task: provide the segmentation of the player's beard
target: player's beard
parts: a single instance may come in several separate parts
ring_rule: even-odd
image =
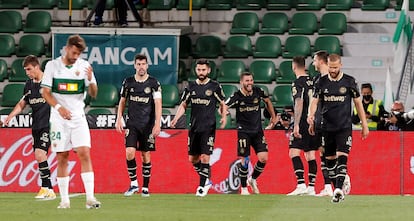
[[[340,71],[336,71],[338,72],[329,72],[330,77],[334,79],[336,79],[340,73]]]
[[[248,92],[249,93],[253,92],[252,91],[252,89],[253,85],[249,84],[244,84],[246,85],[243,85],[244,90]]]
[[[207,78],[207,75],[204,75],[200,74],[198,75],[197,76],[198,80],[203,81]]]
[[[145,76],[146,72],[144,69],[139,69],[138,71],[138,75],[142,77],[143,76]]]

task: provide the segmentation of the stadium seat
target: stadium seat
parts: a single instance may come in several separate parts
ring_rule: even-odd
[[[225,45],[223,56],[226,58],[247,58],[247,57],[252,55],[252,45],[251,41],[249,37],[245,35],[239,35],[235,36],[233,35],[228,38]]]
[[[232,84],[222,84],[221,87],[222,85],[223,92],[225,96],[226,99],[233,95],[235,92],[239,90],[240,89],[236,86]]]
[[[285,58],[292,58],[295,56],[302,56],[306,57],[310,55],[310,40],[305,36],[289,36],[286,40],[284,49],[282,53],[282,57]]]
[[[241,34],[254,35],[258,30],[259,32],[259,20],[257,14],[253,12],[239,12],[234,15],[232,22],[232,26],[230,30],[231,35],[232,34]]]
[[[328,52],[330,54],[336,54],[341,55],[341,47],[340,40],[335,36],[320,36],[316,38],[314,45],[314,49],[315,53],[317,51],[324,50]]]
[[[210,67],[211,71],[210,70],[209,78],[213,79],[217,79],[217,68],[216,64],[213,60],[209,60]],[[192,62],[190,73],[188,77],[188,81],[193,81],[197,78],[195,70],[196,65],[196,61]]]
[[[43,37],[39,35],[33,34],[29,34],[27,35],[23,35],[20,39],[17,47],[16,48],[16,55],[20,57],[25,57],[23,56],[31,55],[40,56],[45,54],[45,45]]]
[[[22,28],[22,17],[19,11],[6,10],[4,11],[0,11],[0,21],[2,21],[0,24],[0,33],[18,33]]]
[[[276,36],[266,35],[262,35],[257,38],[255,45],[255,48],[253,52],[253,57],[256,58],[276,58],[280,56],[282,52],[282,48],[280,39]]]
[[[272,97],[273,99],[273,103],[274,107],[279,108],[284,108],[282,107],[293,105],[293,100],[291,88],[291,85],[276,85],[273,91]]]
[[[262,22],[262,26],[260,30],[260,34],[284,34],[288,29],[288,18],[286,14],[285,13],[277,12],[267,12],[263,17]]]
[[[296,6],[294,1],[290,0],[268,0],[267,3],[266,8],[269,10],[290,10]]]
[[[179,60],[178,75],[178,83],[182,83],[183,81],[187,80],[188,76],[187,75],[186,64],[183,60]]]
[[[50,58],[43,60],[41,63],[41,68],[43,72],[45,69],[45,65],[46,67],[47,62],[51,60],[51,58]]]
[[[57,0],[30,0],[28,4],[28,8],[31,9],[53,9],[56,5],[57,7],[56,1]]]
[[[72,3],[72,9],[75,10],[80,10],[86,7],[87,5],[87,4],[86,0],[71,0]],[[69,2],[70,0],[58,0],[58,5],[57,3],[58,9],[69,9]]]
[[[354,0],[327,0],[325,7],[326,10],[337,10],[335,11],[344,10],[349,11],[352,7]]]
[[[222,55],[222,47],[221,40],[219,37],[211,35],[204,35],[206,36],[201,36],[197,38],[193,54],[196,58],[216,58]]]
[[[321,10],[325,5],[325,1],[323,0],[296,0],[296,9],[299,10]]]
[[[0,9],[23,9],[27,4],[27,0],[1,0],[0,3]]]
[[[317,26],[318,22],[317,18],[315,14],[310,12],[298,12],[293,15],[291,21],[291,26],[289,29],[289,34],[305,34],[310,35],[317,31]]]
[[[115,5],[114,2],[116,0],[106,0],[105,10],[111,10],[113,9]],[[94,5],[95,7],[96,0],[87,0],[86,4],[88,9],[93,9]]]
[[[8,71],[7,62],[5,60],[1,59],[0,60],[0,82],[3,82],[5,78],[6,80],[8,77]]]
[[[401,10],[402,5],[403,1],[404,0],[396,0],[396,3],[394,9],[397,10]],[[414,9],[414,0],[409,0],[409,11],[413,11]]]
[[[266,83],[271,84],[272,82],[275,78],[275,66],[273,62],[269,60],[254,60],[250,65],[249,70],[254,76],[254,82],[259,83]]]
[[[13,107],[18,103],[21,98],[23,94],[24,84],[14,83],[9,83],[4,87],[3,92],[3,94],[1,102],[1,106],[4,107]]]
[[[318,31],[319,34],[324,35],[328,34],[341,35],[346,32],[347,28],[347,21],[346,16],[342,13],[338,12],[334,12],[330,13],[326,13],[322,15],[320,23],[320,27]]]
[[[110,109],[102,108],[96,108],[88,110],[87,114],[92,115],[110,114],[113,114],[111,110]]]
[[[264,84],[256,84],[256,80],[254,86],[255,84],[255,86],[260,88],[264,91],[265,95],[268,95],[271,100],[271,94],[269,94],[269,90],[268,86],[267,86]],[[261,100],[260,105],[261,108],[265,107],[265,103]]]
[[[188,10],[189,8],[189,0],[178,0],[176,7],[177,10]],[[192,0],[192,10],[200,10],[200,9],[205,7],[205,0]]]
[[[111,84],[99,84],[98,87],[98,93],[95,99],[91,98],[90,103],[89,102],[90,107],[115,107],[118,103],[118,92],[117,87]]]
[[[8,57],[15,53],[15,41],[13,35],[7,34],[4,34],[0,35],[0,57]]]
[[[30,11],[27,15],[25,24],[22,30],[26,33],[49,33],[52,22],[51,15],[46,11]]]
[[[0,109],[0,115],[9,115],[13,110],[13,108],[3,108],[5,109]]]
[[[179,102],[180,100],[180,96],[178,88],[176,85],[161,85],[162,91],[162,107],[165,108],[172,108],[176,106]]]
[[[389,6],[390,2],[390,0],[363,0],[361,8],[361,10],[379,11],[382,10],[382,11],[386,10]]]
[[[162,108],[162,115],[171,115],[172,114],[170,110],[166,108]]]
[[[260,10],[266,5],[266,1],[264,0],[238,0],[236,4],[237,11],[238,10]]]
[[[52,37],[50,37],[46,45],[45,46],[45,56],[49,58],[53,57],[52,56]]]
[[[150,0],[149,2],[148,0],[147,9],[150,10],[169,10],[173,8],[175,3],[175,1],[171,0]]]
[[[223,129],[235,129],[236,127],[233,122],[233,120],[231,116],[231,114],[227,114],[226,117],[226,123]],[[220,122],[221,118],[221,114],[220,116],[216,111],[216,128],[220,128],[221,124]]]
[[[192,42],[191,38],[187,35],[182,35],[181,37],[180,35],[179,50],[179,57],[182,58],[187,58],[192,55]]]
[[[218,69],[218,73],[217,80],[221,83],[239,83],[240,79],[240,76],[242,72],[246,71],[246,68],[244,63],[240,60],[223,60],[221,64]]]
[[[23,58],[19,58],[17,59],[16,59],[12,62],[11,67],[9,78],[9,81],[12,82],[24,82],[29,79],[28,76],[27,76],[23,66]]]
[[[307,72],[310,77],[313,77],[317,75],[318,73],[315,69],[315,67],[311,62],[308,67],[308,68]]]
[[[294,73],[292,69],[292,61],[290,60],[285,60],[281,62],[279,66],[279,77],[276,78],[276,83],[279,84],[290,84],[296,79],[296,75]]]
[[[209,10],[230,10],[233,6],[233,1],[231,0],[207,0],[206,5],[206,9]]]

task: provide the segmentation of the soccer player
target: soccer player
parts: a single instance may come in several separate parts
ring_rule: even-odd
[[[212,184],[209,179],[210,175],[210,156],[213,152],[216,128],[216,106],[219,105],[220,115],[221,115],[220,124],[221,122],[220,128],[224,128],[226,124],[226,120],[227,108],[224,102],[224,94],[221,85],[208,77],[211,70],[209,61],[204,59],[199,59],[196,63],[195,70],[198,78],[194,81],[189,83],[188,87],[184,90],[179,107],[174,118],[171,122],[171,127],[174,128],[178,120],[185,112],[187,106],[191,105],[191,124],[189,132],[188,148],[189,160],[192,163],[195,170],[199,175],[199,185],[196,191],[196,196],[202,197],[206,196]]]
[[[155,151],[155,138],[160,134],[162,107],[161,86],[157,79],[149,75],[147,57],[141,53],[134,56],[134,62],[135,74],[124,79],[120,93],[121,97],[120,99],[117,113],[116,128],[118,132],[122,133],[123,129],[123,114],[127,103],[128,106],[128,112],[126,124],[125,141],[126,149],[126,160],[127,168],[130,180],[130,186],[123,196],[130,196],[139,191],[139,187],[137,179],[137,165],[135,155],[137,150],[141,152],[142,168],[143,184],[141,194],[142,197],[149,197],[149,185],[152,165],[151,160],[151,151]]]
[[[308,131],[309,126],[307,122],[307,117],[310,97],[309,94],[312,94],[313,85],[313,81],[306,72],[305,65],[305,58],[301,56],[293,57],[292,64],[292,69],[296,76],[296,78],[292,85],[292,94],[294,102],[294,124],[293,133],[291,133],[289,141],[289,157],[291,158],[295,175],[297,179],[297,185],[295,190],[287,194],[288,196],[301,195],[315,195],[315,187],[314,189],[317,171],[317,164],[315,158],[315,153],[318,147],[314,141],[315,137],[310,135]],[[304,177],[304,167],[300,155],[300,154],[303,149],[305,158],[308,163],[308,188],[306,185]]]
[[[41,181],[41,187],[38,193],[35,197],[37,199],[55,199],[56,197],[50,179],[50,171],[47,159],[47,154],[50,146],[49,133],[49,125],[50,107],[40,93],[40,83],[43,77],[43,73],[38,60],[36,56],[30,55],[24,58],[23,65],[27,75],[30,79],[26,81],[23,93],[23,97],[21,99],[16,105],[11,113],[6,118],[4,124],[7,126],[11,119],[23,111],[27,104],[32,108],[32,141],[35,158],[38,163]],[[1,127],[1,120],[0,125]]]
[[[241,74],[240,81],[240,90],[236,92],[226,101],[226,105],[230,108],[236,108],[236,118],[238,134],[238,147],[237,152],[238,156],[241,161],[238,166],[241,182],[241,195],[248,195],[250,194],[247,187],[247,181],[252,188],[254,194],[260,194],[256,180],[264,170],[268,157],[268,148],[262,127],[261,118],[261,109],[260,104],[262,100],[266,104],[266,108],[270,115],[270,120],[269,124],[273,125],[277,123],[277,120],[273,106],[268,94],[258,87],[254,86],[253,73],[245,72]],[[256,162],[252,176],[248,178],[248,170],[250,151],[250,147],[251,145],[257,155],[258,161]]]
[[[361,132],[363,140],[367,137],[369,132],[363,107],[356,81],[353,77],[343,73],[341,70],[342,65],[340,56],[336,54],[332,54],[328,56],[328,62],[329,74],[321,77],[315,86],[314,98],[312,100],[307,121],[313,127],[309,127],[310,134],[314,134],[313,126],[315,117],[315,113],[319,102],[321,102],[322,120],[322,126],[323,140],[325,148],[326,164],[329,175],[335,187],[333,195],[332,202],[337,203],[344,200],[344,191],[342,190],[347,170],[348,155],[352,145],[352,135],[351,102],[353,101],[360,119],[362,128]]]
[[[97,83],[91,66],[87,61],[80,58],[81,53],[85,50],[86,46],[84,39],[78,35],[72,35],[68,37],[65,49],[65,54],[47,63],[45,68],[44,75],[41,85],[42,89],[42,95],[52,108],[50,116],[50,135],[52,151],[56,152],[57,156],[57,181],[61,198],[61,201],[58,207],[62,209],[70,208],[69,189],[69,184],[70,178],[68,170],[69,151],[73,149],[76,153],[81,163],[81,177],[84,185],[86,196],[86,209],[99,208],[101,204],[94,196],[94,173],[90,154],[91,142],[90,133],[84,110],[84,94],[86,90],[92,98],[96,97],[98,90]]]

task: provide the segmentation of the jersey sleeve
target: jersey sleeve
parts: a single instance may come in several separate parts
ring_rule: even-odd
[[[27,105],[29,102],[29,97],[26,95],[29,95],[30,91],[29,93],[29,86],[30,82],[28,82],[31,80],[26,81],[23,92],[22,98],[22,100],[23,98]]]
[[[322,78],[320,77],[314,81],[313,93],[313,97],[316,98],[320,98],[321,96],[321,91],[322,93],[321,86],[321,80]]]
[[[258,88],[258,92],[260,97],[262,98],[260,99],[264,99],[269,98],[269,94],[261,88]]]
[[[238,95],[236,91],[234,94],[229,97],[231,98],[229,98],[225,101],[226,105],[230,107],[230,108],[235,107],[238,102]]]
[[[127,96],[127,86],[126,79],[124,79],[120,90],[120,97],[122,97],[126,98]]]
[[[220,84],[219,83],[214,93],[215,95],[215,96],[219,102],[223,101],[225,100],[225,96],[222,88]]]
[[[189,104],[190,100],[189,99],[190,91],[188,87],[186,87],[183,92],[182,94],[180,103],[185,102],[187,104]]]
[[[161,99],[162,97],[162,91],[161,86],[159,82],[160,81],[155,80],[154,82],[153,89],[153,98],[156,99]]]
[[[45,67],[44,74],[42,79],[41,86],[44,87],[52,88],[53,78],[53,73],[54,69],[53,60],[48,62],[47,63]]]
[[[298,99],[296,98],[303,99],[304,86],[302,85],[300,81],[295,81],[292,85],[292,92],[293,100]]]
[[[360,97],[360,92],[359,94],[358,86],[356,82],[355,78],[351,77],[350,80],[350,90],[352,98],[356,98]]]

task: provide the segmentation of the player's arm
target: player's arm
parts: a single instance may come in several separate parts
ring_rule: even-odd
[[[270,115],[270,119],[269,124],[266,128],[271,129],[274,127],[279,119],[276,117],[276,113],[275,113],[273,105],[269,97],[265,98],[263,98],[263,100],[265,104],[265,106]]]
[[[123,115],[123,114],[125,110],[126,103],[126,99],[125,97],[121,97],[119,101],[117,113],[117,117],[115,125],[116,129],[119,133],[122,133],[124,124]]]
[[[175,128],[176,124],[178,121],[184,114],[187,107],[187,105],[185,101],[182,101],[178,107],[175,115],[172,121],[171,122],[171,128]]]
[[[96,98],[98,92],[98,88],[96,83],[92,83],[90,84],[89,85],[88,89],[88,93],[92,98]]]
[[[309,125],[309,126],[308,130],[310,135],[315,135],[314,126],[314,122],[315,118],[314,116],[317,109],[318,104],[319,102],[319,98],[317,98],[313,97],[310,102],[308,113],[307,121]]]
[[[295,97],[294,116],[294,126],[293,135],[297,138],[301,138],[301,134],[299,132],[299,126],[303,110],[303,98],[297,97],[296,99]]]
[[[162,107],[162,102],[161,91],[156,91],[158,92],[154,92],[155,113],[155,122],[154,126],[152,130],[152,135],[155,137],[159,135],[161,130],[161,125]]]
[[[220,122],[221,123],[220,127],[221,129],[225,128],[227,122],[227,118],[228,108],[223,99],[222,102],[221,100],[219,104],[220,106],[221,111],[220,113],[221,117]]]
[[[51,88],[47,87],[42,87],[42,93],[41,91],[42,96],[51,107],[58,111],[62,118],[69,120],[71,119],[71,112],[64,107],[60,105],[57,101],[53,96],[51,92]]]
[[[86,74],[85,78],[88,89],[88,93],[92,98],[96,98],[98,91],[98,89],[95,77],[94,76],[93,70],[91,66],[89,66],[86,70]]]
[[[361,99],[360,100],[358,96],[357,98],[353,98],[354,104],[357,111],[357,113],[361,121],[362,131],[361,129],[362,139],[364,139],[368,136],[369,132],[368,125],[367,127],[367,122],[364,109],[363,110],[363,105]]]
[[[12,111],[6,118],[4,122],[4,125],[8,126],[8,124],[12,118],[19,114],[23,110],[26,105],[26,100],[25,102],[24,97],[22,97],[22,98],[15,106]],[[2,126],[0,120],[0,127]]]

